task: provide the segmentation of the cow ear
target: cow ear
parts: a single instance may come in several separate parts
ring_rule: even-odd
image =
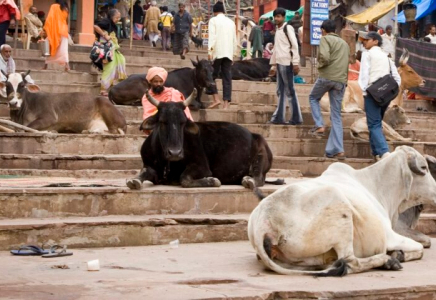
[[[393,106],[392,104],[392,108],[397,109],[399,108],[398,104],[394,104]]]
[[[0,82],[0,96],[4,98],[7,98],[6,85],[6,83],[1,81]]]
[[[33,84],[29,84],[27,85],[26,86],[27,90],[33,93],[39,92],[40,91],[40,87],[37,85]]]
[[[191,59],[191,61],[194,67],[197,67],[198,66],[198,62]]]
[[[188,133],[195,135],[197,135],[199,131],[199,128],[197,124],[188,119],[187,124],[186,122],[185,131],[186,129]]]
[[[147,130],[154,130],[158,122],[158,119],[157,114],[154,115],[144,120],[140,126],[140,131]]]

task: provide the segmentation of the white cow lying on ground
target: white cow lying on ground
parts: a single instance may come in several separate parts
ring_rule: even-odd
[[[394,105],[386,111],[382,124],[383,128],[383,132],[385,136],[388,141],[403,141],[408,142],[413,140],[410,138],[406,138],[400,135],[395,129],[398,125],[406,124],[410,124],[411,120],[407,116],[404,109],[398,106],[399,105]],[[350,133],[352,138],[363,141],[369,141],[369,133],[366,116],[356,120],[350,127]]]
[[[346,274],[357,273],[380,267],[393,270],[402,268],[399,262],[421,259],[423,255],[423,245],[411,239],[400,235],[392,229],[398,219],[399,213],[420,204],[436,204],[436,183],[429,171],[425,158],[411,147],[401,146],[388,156],[374,165],[357,171],[348,165],[341,163],[333,163],[320,177],[289,185],[275,192],[264,199],[251,214],[248,225],[248,237],[259,257],[268,268],[280,274],[311,274],[321,276],[342,276]],[[391,250],[393,255],[387,255]],[[321,271],[314,271],[327,268]]]

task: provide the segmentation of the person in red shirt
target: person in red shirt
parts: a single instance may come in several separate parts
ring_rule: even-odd
[[[270,19],[266,19],[263,25],[264,42],[264,46],[269,43],[273,43],[274,41],[273,33],[274,31],[274,25],[271,21]]]
[[[20,14],[19,10],[17,6],[13,0],[0,0],[0,48],[6,41],[6,34],[8,29],[10,25],[14,25],[16,19],[20,19]]]
[[[348,78],[349,81],[357,81],[359,77],[360,71],[360,63],[358,59],[357,61],[356,54],[355,54],[351,56],[349,61]]]

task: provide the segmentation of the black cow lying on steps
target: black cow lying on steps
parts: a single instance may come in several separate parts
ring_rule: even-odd
[[[261,135],[255,134],[236,124],[225,122],[192,122],[185,115],[184,110],[196,96],[196,89],[193,94],[183,102],[160,102],[149,95],[148,90],[146,93],[148,100],[159,109],[157,113],[143,121],[140,130],[152,130],[151,134],[147,137],[141,149],[141,155],[143,162],[143,169],[138,177],[127,181],[127,186],[132,189],[140,189],[144,180],[150,181],[155,184],[180,184],[184,187],[218,187],[222,184],[234,185],[241,184],[248,188],[254,189],[259,186],[263,186],[265,182],[265,176],[271,167],[273,156],[268,144]],[[277,180],[271,183],[282,184],[284,181]]]

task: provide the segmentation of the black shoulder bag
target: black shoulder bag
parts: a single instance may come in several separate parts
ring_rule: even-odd
[[[399,88],[398,84],[395,80],[392,75],[391,63],[389,58],[387,58],[389,61],[389,65],[390,73],[382,77],[369,86],[366,91],[370,94],[378,106],[383,107],[389,104],[392,100],[396,98],[399,93]]]
[[[158,30],[161,31],[164,29],[164,23],[166,19],[168,16],[169,15],[165,15],[165,19],[164,17],[163,22],[161,21],[158,22]]]

